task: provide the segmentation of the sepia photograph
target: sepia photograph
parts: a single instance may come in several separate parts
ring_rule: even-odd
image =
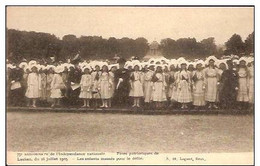
[[[58,6],[6,6],[6,53],[5,57],[6,125],[6,161],[8,165],[67,165],[89,165],[93,164],[114,165],[143,165],[150,164],[173,165],[254,165],[254,145],[255,71],[254,55],[255,49],[254,6]]]

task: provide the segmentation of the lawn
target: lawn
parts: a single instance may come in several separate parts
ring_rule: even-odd
[[[153,151],[169,153],[185,153],[246,152],[253,152],[253,115],[147,115],[125,114],[97,113],[36,112],[19,111],[7,112],[7,151],[100,151],[104,152],[133,151]]]

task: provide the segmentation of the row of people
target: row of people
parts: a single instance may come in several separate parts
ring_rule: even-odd
[[[39,64],[35,61],[23,62],[18,65],[7,64],[8,76],[7,82],[8,86],[10,104],[15,103],[24,95],[27,101],[27,106],[36,107],[36,102],[39,101],[47,103],[51,103],[52,107],[59,105],[62,98],[66,98],[65,103],[69,105],[76,105],[80,99],[84,103],[82,107],[90,107],[90,101],[93,100],[95,106],[98,106],[99,100],[103,101],[101,107],[111,107],[111,105],[119,105],[126,104],[131,97],[133,103],[132,107],[140,107],[143,101],[146,108],[153,103],[155,103],[155,108],[162,108],[167,102],[169,106],[177,102],[181,104],[181,108],[186,109],[191,103],[196,108],[200,108],[207,104],[208,108],[218,108],[217,102],[223,108],[232,108],[239,102],[239,108],[245,108],[245,105],[254,103],[254,59],[251,57],[242,57],[239,59],[218,59],[213,56],[209,56],[205,61],[199,60],[190,63],[183,58],[169,60],[165,59],[151,59],[147,62],[141,62],[138,60],[125,61],[121,59],[118,64],[109,64],[105,62],[98,61],[77,63],[77,64],[64,63],[56,65],[43,65]],[[113,104],[111,99],[114,100]]]

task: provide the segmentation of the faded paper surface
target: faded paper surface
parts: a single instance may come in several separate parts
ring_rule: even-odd
[[[7,7],[7,28],[30,31],[45,32],[54,34],[61,38],[67,34],[74,34],[78,36],[85,35],[99,35],[106,38],[113,37],[121,38],[126,37],[136,38],[142,36],[146,37],[149,41],[158,40],[169,37],[177,39],[183,37],[195,37],[199,40],[211,36],[215,36],[217,44],[222,44],[234,33],[240,33],[244,40],[247,35],[254,30],[253,25],[254,20],[253,8],[194,8],[190,7],[184,8],[145,8],[123,7],[113,7],[109,8],[103,7],[98,8],[94,7],[15,7]],[[136,164],[159,164],[170,165],[174,164],[183,165],[207,165],[211,164],[218,165],[250,165],[254,163],[254,156],[253,149],[247,149],[243,152],[234,150],[230,152],[228,147],[226,147],[226,152],[212,153],[207,153],[203,152],[197,153],[192,153],[188,151],[181,153],[170,152],[162,154],[159,146],[157,151],[148,152],[151,154],[130,154],[131,152],[119,152],[123,154],[112,153],[108,150],[103,152],[85,152],[81,149],[77,152],[69,150],[65,152],[57,152],[61,150],[50,152],[30,152],[30,147],[26,147],[26,150],[16,149],[11,145],[7,153],[7,164],[31,165],[40,164],[46,165],[51,164],[76,164],[80,165],[93,164],[129,165]],[[13,129],[10,123],[14,123],[14,119],[20,119],[15,114],[15,118],[8,121],[7,126],[9,134],[8,138],[12,136],[10,131]],[[149,142],[153,136],[153,130],[145,139]],[[144,118],[136,117],[140,123]],[[128,134],[124,141],[127,141],[131,134]],[[182,124],[186,119],[182,119],[178,124]],[[80,119],[83,115],[75,117],[75,119]],[[94,119],[96,115],[87,115]],[[152,122],[157,125],[156,120],[153,119]],[[113,146],[120,148],[121,144]],[[115,121],[118,121],[113,117],[109,117]],[[253,122],[250,129],[253,131]],[[79,136],[73,139],[81,139]],[[64,155],[67,153],[71,153],[71,155]],[[100,155],[93,155],[96,153],[100,153]],[[188,18],[191,22],[186,22]],[[74,85],[77,89],[79,85]],[[83,122],[86,125],[88,121]],[[170,133],[167,137],[171,137]],[[26,145],[30,146],[30,142]],[[206,136],[202,139],[207,139]],[[95,147],[95,144],[90,145]],[[185,32],[192,32],[188,34]],[[70,119],[68,116],[66,120]],[[90,158],[97,158],[95,160]],[[50,127],[56,127],[55,125]],[[107,138],[101,138],[106,140]],[[187,119],[193,118],[189,117]],[[142,151],[137,152],[142,153]]]
[[[8,164],[30,165],[39,164],[49,165],[70,164],[84,165],[88,164],[93,165],[104,165],[102,164],[111,165],[142,165],[146,164],[153,165],[162,165],[160,164],[169,165],[253,165],[253,153],[209,153],[191,154],[187,153],[183,154],[178,154],[151,152],[139,152],[136,154],[132,152],[111,153],[99,152],[38,152],[40,153],[32,152],[18,152],[8,152]]]

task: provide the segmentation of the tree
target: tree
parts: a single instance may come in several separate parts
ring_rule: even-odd
[[[225,54],[230,54],[241,55],[241,53],[244,53],[245,49],[244,44],[240,35],[236,34],[235,34],[225,43],[226,49]]]
[[[70,35],[67,35],[63,36],[62,41],[62,47],[60,51],[59,55],[57,59],[64,60],[69,59],[67,58],[72,59],[78,52],[79,54],[80,48],[79,41],[77,37],[74,35],[68,34]]]
[[[209,37],[211,38],[204,39],[200,42],[202,45],[203,53],[201,54],[206,55],[211,55],[215,54],[217,50],[217,46],[216,46],[214,37]]]
[[[245,41],[245,53],[248,54],[255,52],[254,51],[254,32],[250,33],[252,34],[249,34]]]
[[[135,39],[134,43],[136,44],[134,44],[135,50],[135,56],[139,57],[140,58],[144,57],[148,51],[149,49],[149,45],[147,39],[143,38],[144,37],[140,37],[136,39]]]
[[[165,38],[167,39],[162,39],[160,43],[160,48],[162,49],[162,53],[167,57],[172,57],[175,53],[176,55],[177,50],[177,46],[176,41],[170,38]]]

